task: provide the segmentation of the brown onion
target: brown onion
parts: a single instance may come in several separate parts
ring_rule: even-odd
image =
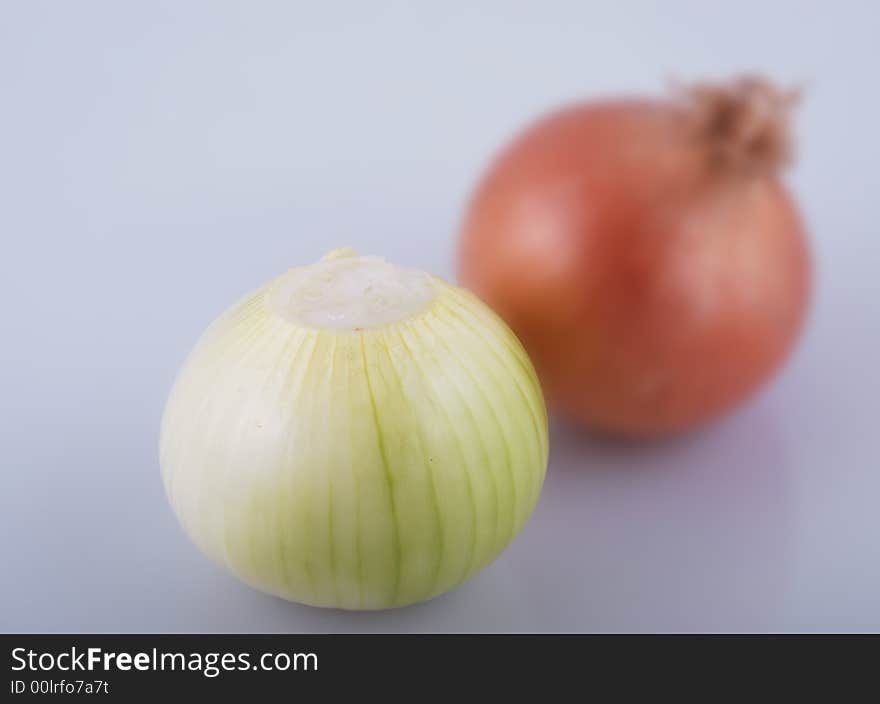
[[[789,116],[794,97],[759,78],[745,78],[723,85],[702,84],[679,89],[668,100],[626,99],[589,102],[564,109],[539,121],[505,149],[479,184],[467,211],[460,242],[458,276],[504,318],[524,343],[536,366],[551,407],[593,428],[630,435],[650,435],[687,428],[720,414],[749,396],[776,371],[791,349],[805,318],[810,290],[809,250],[801,218],[778,174],[790,155]]]

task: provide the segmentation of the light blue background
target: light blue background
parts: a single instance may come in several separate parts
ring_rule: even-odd
[[[880,630],[880,371],[880,269],[877,8],[874,2],[90,2],[5,1],[0,4],[0,336],[0,522],[0,629],[8,631],[488,631]],[[807,335],[781,377],[746,408],[707,430],[658,445],[628,446],[596,442],[564,423],[554,423],[548,483],[533,519],[508,551],[478,578],[429,604],[389,613],[347,614],[290,605],[243,586],[202,557],[179,530],[163,494],[157,466],[157,428],[164,400],[178,366],[204,325],[238,296],[292,265],[308,262],[341,244],[452,277],[454,236],[466,196],[494,150],[529,120],[563,102],[591,95],[661,92],[668,78],[722,77],[752,68],[807,88],[798,117],[799,159],[789,178],[811,228],[818,267],[818,287]]]

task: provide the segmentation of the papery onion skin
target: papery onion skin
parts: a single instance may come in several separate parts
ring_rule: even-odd
[[[718,416],[750,396],[776,371],[793,347],[806,317],[811,290],[811,265],[807,237],[798,211],[777,174],[789,151],[786,117],[790,99],[759,79],[749,78],[724,86],[700,85],[687,96],[694,101],[625,99],[589,102],[564,109],[536,123],[500,153],[476,188],[463,222],[459,252],[459,278],[503,317],[521,339],[536,366],[551,408],[593,429],[617,435],[644,437],[684,430]]]
[[[494,560],[520,530],[536,505],[546,469],[548,447],[546,410],[534,371],[516,337],[495,314],[468,292],[430,276],[436,296],[421,314],[367,330],[330,330],[298,325],[278,315],[268,304],[274,281],[230,308],[209,327],[180,371],[163,415],[160,446],[162,477],[169,500],[184,529],[202,551],[254,587],[283,598],[316,606],[349,609],[383,609],[423,601],[455,587]]]

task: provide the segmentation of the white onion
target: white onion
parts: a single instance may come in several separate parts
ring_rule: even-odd
[[[311,605],[352,609],[390,608],[429,599],[463,582],[495,559],[521,529],[538,500],[548,460],[547,417],[539,385],[528,357],[504,323],[472,295],[429,274],[398,268],[378,259],[339,249],[317,264],[290,270],[227,310],[205,332],[178,375],[164,412],[160,444],[161,474],[170,503],[186,532],[202,551],[246,582],[269,593]]]

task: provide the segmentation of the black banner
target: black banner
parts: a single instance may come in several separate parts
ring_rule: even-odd
[[[718,671],[725,686],[783,675],[785,663],[797,662],[798,677],[810,676],[809,662],[828,664],[825,639],[732,636],[690,637],[450,635],[2,635],[0,641],[5,652],[6,674],[2,699],[9,701],[35,697],[87,697],[105,701],[197,695],[247,698],[282,694],[293,698],[308,694],[326,696],[353,692],[388,699],[421,699],[427,692],[469,699],[475,695],[474,682],[494,694],[517,692],[526,685],[541,687],[546,693],[566,686],[594,692],[600,684],[618,694],[648,686],[678,691],[696,676]],[[863,665],[874,667],[877,641],[872,640]],[[859,659],[849,655],[850,675],[860,669]]]

